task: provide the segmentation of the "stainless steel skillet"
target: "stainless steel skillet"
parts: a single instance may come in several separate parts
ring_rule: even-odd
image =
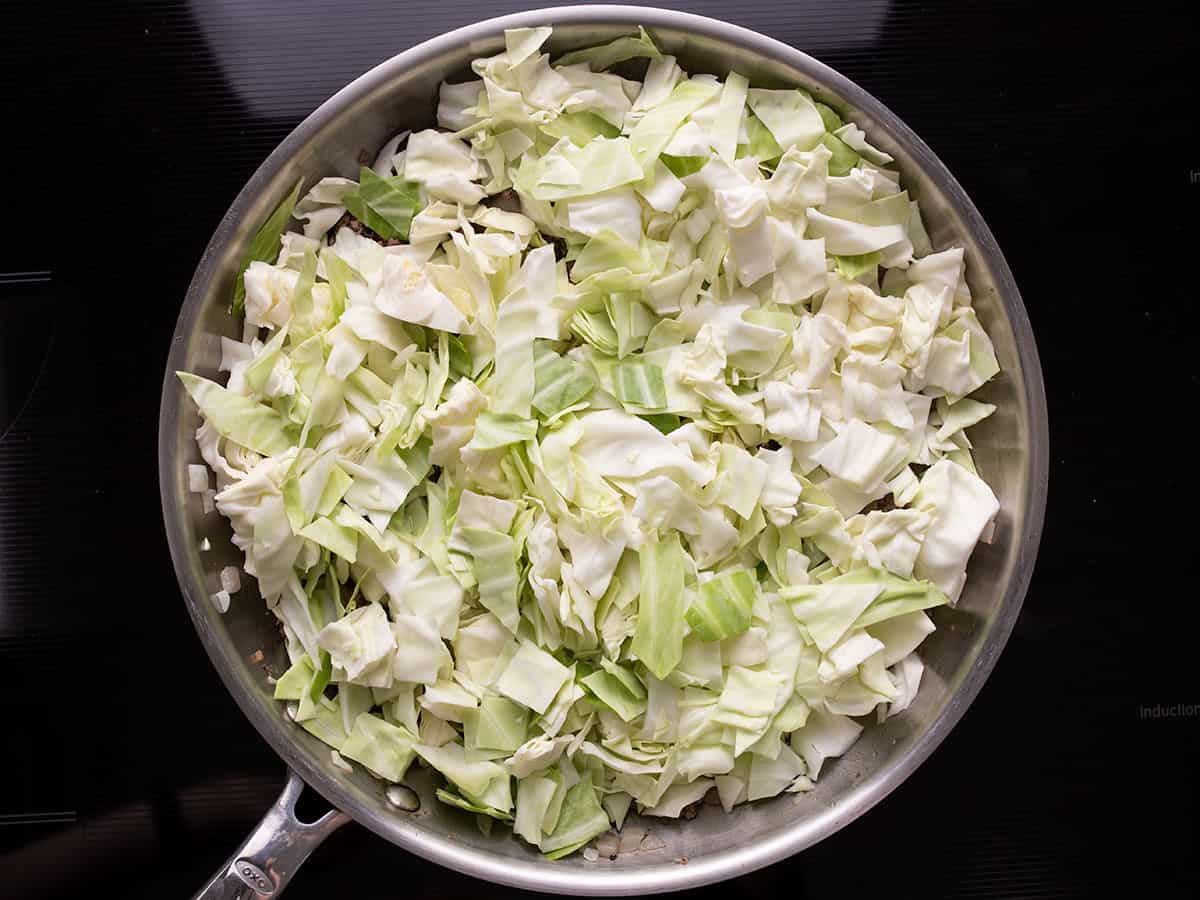
[[[403,52],[354,81],[318,108],[264,162],[232,204],[205,251],[184,301],[171,345],[161,403],[159,443],[160,486],[166,530],[184,599],[201,640],[235,701],[291,770],[288,785],[276,806],[200,895],[206,898],[272,896],[280,892],[303,859],[331,831],[351,818],[411,853],[482,879],[542,891],[584,895],[644,894],[681,889],[738,876],[797,852],[831,834],[876,804],[925,760],[962,716],[991,670],[1015,622],[1032,573],[1046,498],[1048,438],[1044,390],[1033,333],[1011,273],[985,222],[952,175],[923,142],[873,96],[804,53],[755,32],[707,18],[647,7],[577,6],[526,12],[461,28]],[[432,781],[414,778],[419,808],[408,812],[388,802],[381,784],[359,770],[351,777],[331,765],[328,748],[289,721],[282,705],[272,700],[265,666],[283,669],[284,651],[272,616],[247,595],[222,617],[209,602],[222,566],[241,563],[220,516],[204,514],[198,496],[187,492],[186,466],[200,461],[193,437],[198,420],[172,373],[181,369],[216,376],[220,336],[240,333],[225,311],[236,271],[251,233],[298,178],[356,174],[360,152],[371,153],[397,130],[432,125],[439,81],[466,76],[470,60],[502,49],[504,28],[552,24],[557,51],[606,41],[642,25],[691,72],[742,72],[757,86],[803,86],[865,129],[873,142],[895,156],[906,186],[920,201],[935,248],[965,247],[969,280],[980,318],[993,338],[1003,371],[982,394],[999,411],[973,432],[978,466],[1001,500],[994,543],[979,546],[970,564],[968,586],[957,608],[936,610],[937,631],[921,648],[927,669],[919,697],[906,713],[865,731],[850,753],[824,770],[816,791],[738,807],[731,816],[710,808],[692,820],[651,824],[664,846],[591,863],[578,856],[551,863],[501,829],[481,835],[470,816],[434,801]],[[338,809],[313,825],[301,825],[292,812],[302,778]]]

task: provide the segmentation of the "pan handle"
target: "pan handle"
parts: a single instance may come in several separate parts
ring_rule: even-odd
[[[192,900],[264,900],[280,895],[296,871],[318,845],[335,830],[351,820],[339,810],[332,810],[313,823],[301,823],[295,815],[295,805],[304,787],[303,781],[289,767],[287,781],[278,799],[227,862],[195,896]]]

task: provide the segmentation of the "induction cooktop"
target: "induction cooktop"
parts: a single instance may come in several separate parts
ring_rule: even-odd
[[[1197,693],[1192,423],[1197,385],[1194,268],[1200,188],[1194,61],[1200,48],[1195,10],[1158,4],[1106,9],[1031,2],[664,0],[660,4],[725,19],[785,41],[832,65],[882,100],[921,135],[960,180],[998,237],[1028,305],[1047,379],[1052,437],[1049,511],[1036,575],[1012,638],[979,699],[931,759],[875,810],[801,855],[692,897],[852,897],[1062,897],[1129,888],[1154,897],[1198,896],[1197,801],[1200,698]],[[285,769],[232,703],[200,647],[178,594],[158,507],[155,422],[167,346],[190,274],[221,215],[258,164],[303,117],[346,82],[391,55],[450,28],[539,3],[329,0],[151,0],[87,5],[6,4],[0,30],[6,239],[0,246],[0,685],[0,896],[189,897],[223,861],[279,792]],[[516,897],[522,892],[484,885],[413,857],[352,825],[321,846],[288,889],[290,898]]]

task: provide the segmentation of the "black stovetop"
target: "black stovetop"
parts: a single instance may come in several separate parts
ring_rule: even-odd
[[[1012,639],[976,703],[934,756],[878,808],[797,858],[690,896],[741,897],[953,896],[1052,897],[1126,888],[1154,897],[1197,896],[1198,705],[1191,475],[1197,378],[1195,261],[1200,190],[1194,59],[1200,48],[1195,11],[1145,4],[1120,12],[1039,2],[661,2],[753,27],[820,57],[880,98],[924,137],[964,185],[995,232],[1020,284],[1036,333],[1048,387],[1052,438],[1049,512],[1036,575]],[[193,893],[274,799],[284,767],[234,706],[200,647],[179,597],[160,520],[155,423],[167,345],[187,282],[216,223],[252,171],[302,117],[357,73],[439,31],[539,3],[323,0],[162,0],[142,3],[6,4],[0,19],[6,241],[0,243],[0,677],[0,896],[180,897]],[[516,896],[420,861],[353,825],[321,847],[289,888],[290,898]]]

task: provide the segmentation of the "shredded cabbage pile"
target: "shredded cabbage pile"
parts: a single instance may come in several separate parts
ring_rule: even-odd
[[[645,816],[677,817],[715,788],[722,807],[812,788],[826,760],[843,754],[861,733],[861,717],[898,715],[914,701],[924,668],[915,650],[934,627],[926,611],[959,598],[972,548],[990,530],[999,502],[976,472],[966,431],[995,408],[967,397],[999,371],[991,342],[972,310],[961,249],[934,250],[889,155],[806,91],[753,89],[740,74],[689,76],[644,33],[551,59],[542,49],[550,28],[508,30],[504,53],[474,62],[475,81],[441,85],[436,128],[396,136],[356,181],[332,176],[290,195],[254,238],[233,299],[245,337],[221,342],[226,385],[179,373],[203,420],[196,439],[217,486],[196,466],[188,483],[233,526],[233,540],[283,629],[290,665],[274,686],[298,723],[333,748],[334,763],[400,783],[416,759],[445,777],[439,798],[511,829],[552,859],[571,853],[623,823],[632,807]],[[230,568],[212,599],[224,611],[241,582]],[[637,81],[606,69],[645,72]]]

